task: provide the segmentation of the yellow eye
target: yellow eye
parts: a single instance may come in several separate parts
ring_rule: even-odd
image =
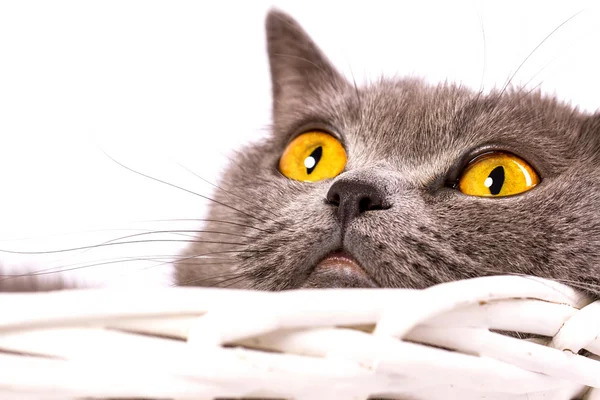
[[[332,178],[340,174],[344,169],[346,162],[346,153],[340,142],[332,136],[323,132],[317,131],[312,131],[303,134],[294,139],[287,147],[284,151],[279,163],[279,169],[288,178],[300,181],[311,182]]]
[[[459,188],[462,193],[473,196],[492,197],[508,196],[522,193],[531,189],[540,182],[540,178],[530,165],[522,159],[512,154],[500,152],[491,152],[480,156],[474,159],[466,168],[459,181]]]

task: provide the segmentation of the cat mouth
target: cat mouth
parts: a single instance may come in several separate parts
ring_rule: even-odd
[[[341,250],[338,250],[328,255],[317,264],[303,286],[309,288],[375,288],[379,286],[375,282],[351,255]]]

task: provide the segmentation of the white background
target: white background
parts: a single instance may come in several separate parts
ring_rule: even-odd
[[[453,1],[336,2],[330,1],[240,1],[206,1],[37,1],[5,1],[0,3],[0,250],[43,251],[95,244],[146,229],[195,229],[198,222],[143,222],[150,220],[202,217],[205,202],[197,197],[136,175],[112,162],[104,152],[135,169],[204,194],[210,194],[211,187],[181,167],[180,163],[208,180],[215,181],[231,150],[268,132],[270,113],[270,87],[263,29],[264,14],[274,4],[295,16],[342,71],[362,83],[382,75],[419,75],[434,83],[448,79],[477,89],[501,86],[535,47],[552,31],[576,12],[583,11],[553,34],[520,69],[513,82],[541,88],[592,113],[600,107],[600,76],[600,14],[588,3],[573,1],[499,1],[495,2]],[[67,275],[89,284],[116,285],[152,285],[168,283],[170,265],[146,261],[130,261],[80,268],[94,262],[118,261],[125,257],[174,256],[183,245],[179,242],[106,246],[95,250],[39,255],[0,252],[0,262],[11,271],[79,268]],[[162,236],[154,238],[178,239],[182,236]]]

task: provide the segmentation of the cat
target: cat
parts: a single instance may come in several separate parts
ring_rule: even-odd
[[[269,138],[239,151],[222,176],[204,228],[175,265],[175,282],[183,286],[205,286],[279,290],[302,288],[361,287],[423,288],[444,282],[500,274],[530,275],[557,280],[600,296],[600,114],[588,115],[539,92],[505,87],[487,94],[451,84],[429,85],[417,79],[386,79],[361,87],[343,77],[295,20],[279,10],[270,10],[265,23],[272,85],[272,130]]]
[[[536,91],[503,88],[486,94],[452,84],[428,85],[417,79],[384,79],[361,88],[343,77],[293,18],[274,8],[266,18],[267,45],[272,79],[273,120],[270,138],[239,150],[222,177],[202,231],[175,264],[174,280],[177,285],[226,287],[277,290],[300,288],[367,287],[423,288],[440,283],[486,275],[521,274],[554,279],[600,296],[600,114],[589,115]],[[54,281],[47,286],[32,278],[21,282],[11,279],[0,280],[0,291],[57,289],[63,285]],[[499,196],[503,186],[512,187],[510,170],[503,158],[527,173],[518,179],[536,180],[528,187]],[[490,193],[465,193],[463,184],[474,167],[478,188]],[[297,149],[297,143],[310,136],[323,145]],[[284,153],[291,151],[292,163],[282,163]],[[486,171],[480,164],[502,165]],[[311,153],[295,157],[307,148]],[[502,176],[491,176],[501,168]],[[299,165],[306,160],[315,165]]]

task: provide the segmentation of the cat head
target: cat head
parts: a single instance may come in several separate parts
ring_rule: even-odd
[[[222,177],[202,231],[176,264],[176,281],[182,285],[222,286],[276,290],[305,287],[402,287],[421,288],[443,282],[479,276],[502,274],[526,274],[574,282],[600,284],[600,116],[585,115],[561,102],[524,89],[499,90],[486,94],[451,84],[432,86],[415,79],[386,79],[361,87],[343,77],[295,21],[280,11],[270,11],[266,23],[268,50],[272,78],[273,118],[270,138],[239,150]]]

